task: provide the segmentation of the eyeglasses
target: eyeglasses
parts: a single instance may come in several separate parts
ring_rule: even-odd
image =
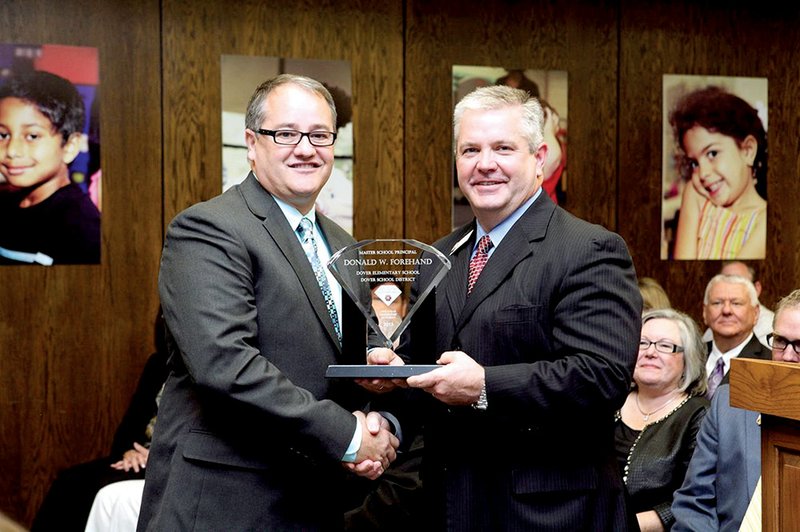
[[[276,144],[283,145],[297,145],[301,142],[303,137],[308,137],[310,143],[314,146],[321,147],[325,147],[333,145],[338,134],[331,132],[322,130],[307,132],[303,132],[290,129],[273,130],[259,129],[256,132],[263,135],[271,136]]]
[[[673,354],[683,352],[684,348],[671,342],[663,340],[652,341],[642,338],[639,343],[639,351],[646,351],[651,345],[655,345],[655,350],[661,353],[668,354]]]
[[[800,339],[792,340],[791,341],[782,336],[771,333],[766,336],[767,343],[770,347],[778,351],[781,351],[785,350],[787,346],[791,346],[795,352],[795,353],[800,354]]]

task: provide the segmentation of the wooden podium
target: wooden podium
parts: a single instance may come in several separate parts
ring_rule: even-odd
[[[762,456],[762,523],[764,532],[781,532],[800,531],[800,364],[749,359],[734,358],[731,363],[730,376],[730,406],[761,412]]]

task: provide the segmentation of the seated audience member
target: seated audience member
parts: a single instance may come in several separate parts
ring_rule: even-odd
[[[697,437],[697,445],[682,486],[675,493],[672,509],[676,521],[672,530],[677,532],[714,531],[739,531],[751,498],[761,498],[756,489],[761,473],[761,449],[760,416],[757,412],[731,407],[729,384],[724,384],[719,387]],[[772,361],[800,363],[800,289],[794,291],[779,302],[775,313],[774,332],[769,335]],[[754,503],[753,508],[758,512],[761,506]]]
[[[95,498],[89,514],[85,532],[136,532],[145,479],[140,479],[115,482],[100,489]]]
[[[762,285],[757,276],[757,269],[752,264],[736,260],[731,261],[724,261],[720,273],[726,275],[737,275],[745,278],[752,282],[756,291],[757,297],[760,298],[762,291]],[[754,327],[754,333],[758,339],[763,345],[768,347],[766,336],[772,331],[772,327],[774,316],[773,312],[759,301],[759,312],[758,319]],[[712,339],[712,332],[710,328],[707,328],[702,339],[709,343]]]
[[[157,408],[158,395],[167,377],[167,352],[163,337],[163,324],[159,315],[156,324],[156,350],[148,359],[131,401],[114,437],[110,454],[102,458],[73,466],[62,471],[57,475],[36,515],[31,532],[61,530],[83,530],[95,496],[100,488],[115,482],[133,479],[144,479],[149,444]]]
[[[672,308],[668,295],[662,286],[654,278],[648,277],[638,277],[638,283],[639,289],[643,299],[643,312],[654,309]]]
[[[671,508],[673,492],[681,485],[695,446],[695,438],[709,403],[704,397],[706,385],[704,368],[705,350],[697,323],[687,315],[673,309],[656,309],[644,313],[638,357],[634,371],[632,389],[616,418],[615,436],[617,456],[629,497],[629,503],[642,531],[668,531],[673,522]]]
[[[712,330],[712,341],[709,346],[709,354],[706,364],[706,373],[708,377],[708,389],[707,396],[710,400],[719,384],[728,382],[728,371],[730,367],[730,360],[735,357],[745,358],[770,359],[770,350],[759,342],[753,332],[760,311],[757,294],[753,283],[741,276],[718,274],[709,281],[704,296],[703,316],[704,322]]]

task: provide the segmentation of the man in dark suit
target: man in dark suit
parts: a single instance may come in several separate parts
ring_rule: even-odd
[[[190,207],[175,218],[168,229],[161,264],[159,286],[171,351],[171,373],[165,386],[148,465],[138,530],[313,530],[342,528],[342,483],[350,471],[375,479],[394,457],[398,441],[389,431],[389,423],[378,413],[362,414],[366,392],[351,382],[329,382],[323,377],[328,364],[364,362],[364,325],[361,319],[361,350],[340,345],[340,333],[351,324],[351,308],[342,301],[341,289],[320,267],[332,253],[354,240],[333,222],[314,211],[314,201],[333,168],[336,113],[330,94],[319,82],[301,76],[281,75],[258,86],[247,107],[245,139],[252,171],[245,181],[212,200]]]
[[[748,504],[756,491],[761,472],[760,413],[730,406],[730,385],[722,384],[717,391],[697,436],[697,444],[682,487],[675,492],[672,508],[676,521],[672,530],[678,532],[689,532],[710,530],[737,532],[748,510]],[[779,302],[775,313],[773,334],[766,335],[771,347],[771,360],[796,363],[800,362],[800,290],[795,290]],[[760,516],[758,504],[753,507]],[[753,521],[760,526],[760,518]]]
[[[707,397],[711,400],[717,387],[728,382],[728,371],[730,367],[730,360],[735,357],[770,360],[771,354],[770,349],[761,344],[754,333],[754,328],[758,320],[760,309],[757,291],[752,282],[742,276],[718,274],[709,281],[704,295],[703,316],[704,322],[712,331],[713,339],[708,345],[709,354],[706,364],[706,369],[709,382]]]
[[[547,148],[542,133],[543,113],[540,103],[525,92],[506,86],[479,88],[456,105],[454,135],[459,186],[469,200],[477,219],[434,244],[452,260],[452,269],[437,288],[435,304],[435,351],[442,368],[407,379],[407,385],[427,391],[429,403],[417,410],[426,413],[422,478],[436,530],[626,530],[631,519],[626,509],[623,484],[614,458],[613,415],[628,394],[640,336],[642,303],[632,261],[625,244],[618,235],[574,217],[554,204],[541,188]],[[419,359],[419,341],[412,333],[397,350],[412,362],[433,362]],[[371,350],[369,362],[402,364],[389,350]],[[492,244],[484,255],[484,234]],[[486,263],[481,272],[469,263]],[[422,287],[429,281],[424,275],[417,280]],[[413,349],[403,351],[408,340]]]

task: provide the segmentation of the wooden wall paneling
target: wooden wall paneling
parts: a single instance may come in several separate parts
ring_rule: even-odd
[[[451,68],[453,64],[499,66],[568,71],[569,140],[567,209],[579,216],[615,229],[616,223],[616,72],[617,38],[615,3],[577,2],[563,3],[496,0],[488,2],[466,1],[457,4],[408,0],[406,40],[406,236],[432,241],[451,231],[452,143],[452,124]]]
[[[403,202],[402,11],[400,2],[374,4],[366,0],[331,1],[319,2],[308,0],[279,5],[253,1],[236,4],[236,16],[231,16],[230,5],[213,1],[166,0],[163,4],[164,20],[165,194],[165,224],[184,207],[219,194],[221,189],[220,58],[223,54],[345,60],[351,61],[353,88],[354,136],[354,231],[356,238],[402,236]]]
[[[28,526],[46,490],[58,469],[105,454],[149,353],[153,350],[152,322],[157,306],[155,278],[161,244],[161,122],[158,1],[149,1],[9,0],[0,5],[0,29],[4,43],[48,43],[98,47],[100,56],[101,164],[103,172],[102,265],[24,266],[0,266],[0,471],[0,511]]]
[[[769,78],[769,163],[767,260],[754,263],[760,268],[763,287],[762,303],[772,306],[777,298],[798,286],[798,246],[787,243],[797,242],[799,227],[798,221],[796,177],[798,172],[798,116],[796,104],[798,97],[798,35],[793,29],[798,21],[798,8],[770,2],[756,4],[711,2],[699,4],[691,1],[643,3],[627,0],[620,1],[619,186],[620,233],[629,242],[639,276],[652,276],[664,285],[675,307],[701,319],[703,294],[708,281],[720,268],[720,261],[664,261],[660,260],[662,74],[675,74],[765,77]]]
[[[764,532],[800,532],[800,509],[797,503],[797,495],[800,491],[800,423],[794,420],[771,416],[762,416],[762,523]]]

